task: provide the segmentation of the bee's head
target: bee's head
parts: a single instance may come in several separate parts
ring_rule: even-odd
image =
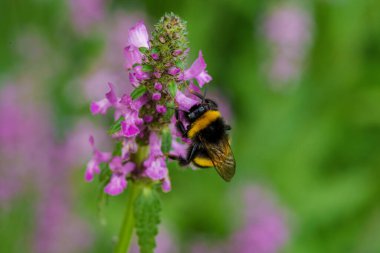
[[[187,116],[190,121],[194,121],[195,120],[205,113],[206,111],[213,110],[217,110],[218,108],[217,104],[212,100],[211,99],[207,99],[203,97],[201,103],[197,104],[192,107],[187,115]]]

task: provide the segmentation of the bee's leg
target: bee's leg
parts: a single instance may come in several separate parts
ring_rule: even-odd
[[[182,122],[178,121],[176,123],[176,127],[178,131],[182,134],[182,137],[187,137],[187,131],[184,126]]]
[[[231,130],[231,126],[229,125],[225,125],[224,128],[224,130],[229,131],[227,130]]]
[[[183,157],[174,155],[168,154],[168,158],[173,160],[177,160],[181,166],[185,166],[189,164],[191,162],[189,162],[184,158]]]
[[[179,112],[176,108],[175,112],[176,124],[176,126],[177,130],[181,133],[183,137],[187,137],[187,131],[185,127],[181,121],[179,119]]]
[[[169,154],[168,156],[169,158],[174,160],[178,160],[180,165],[183,166],[185,166],[191,163],[192,159],[193,160],[199,149],[200,145],[199,143],[194,143],[190,148],[186,159],[180,156],[171,155]]]

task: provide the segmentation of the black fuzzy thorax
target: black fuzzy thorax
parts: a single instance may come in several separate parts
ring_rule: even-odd
[[[213,143],[217,143],[226,133],[225,132],[225,124],[223,119],[221,118],[217,118],[216,120],[211,123],[204,129],[200,131],[198,135],[202,136],[202,138],[203,138],[209,142]]]

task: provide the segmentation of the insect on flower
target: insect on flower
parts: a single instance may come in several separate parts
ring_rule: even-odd
[[[180,165],[185,166],[192,162],[196,166],[202,168],[207,168],[214,167],[221,177],[226,181],[230,181],[234,175],[236,165],[233,153],[230,146],[227,131],[232,129],[229,125],[225,124],[224,120],[218,109],[218,105],[212,100],[194,91],[191,92],[202,101],[193,105],[188,111],[184,110],[176,109],[175,113],[176,121],[176,127],[183,137],[188,138],[192,141],[189,147],[186,158],[179,156],[169,155],[170,158],[179,161]],[[186,128],[180,118],[180,113],[182,112],[185,119],[191,124]]]

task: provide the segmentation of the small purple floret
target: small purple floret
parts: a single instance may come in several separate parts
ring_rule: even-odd
[[[161,93],[157,92],[156,92],[152,94],[152,100],[157,101],[159,101],[161,98]]]
[[[167,110],[166,106],[158,104],[157,106],[156,104],[156,111],[161,114],[165,114]]]
[[[162,89],[162,84],[158,82],[157,81],[154,85],[154,87],[157,91],[161,91]]]

